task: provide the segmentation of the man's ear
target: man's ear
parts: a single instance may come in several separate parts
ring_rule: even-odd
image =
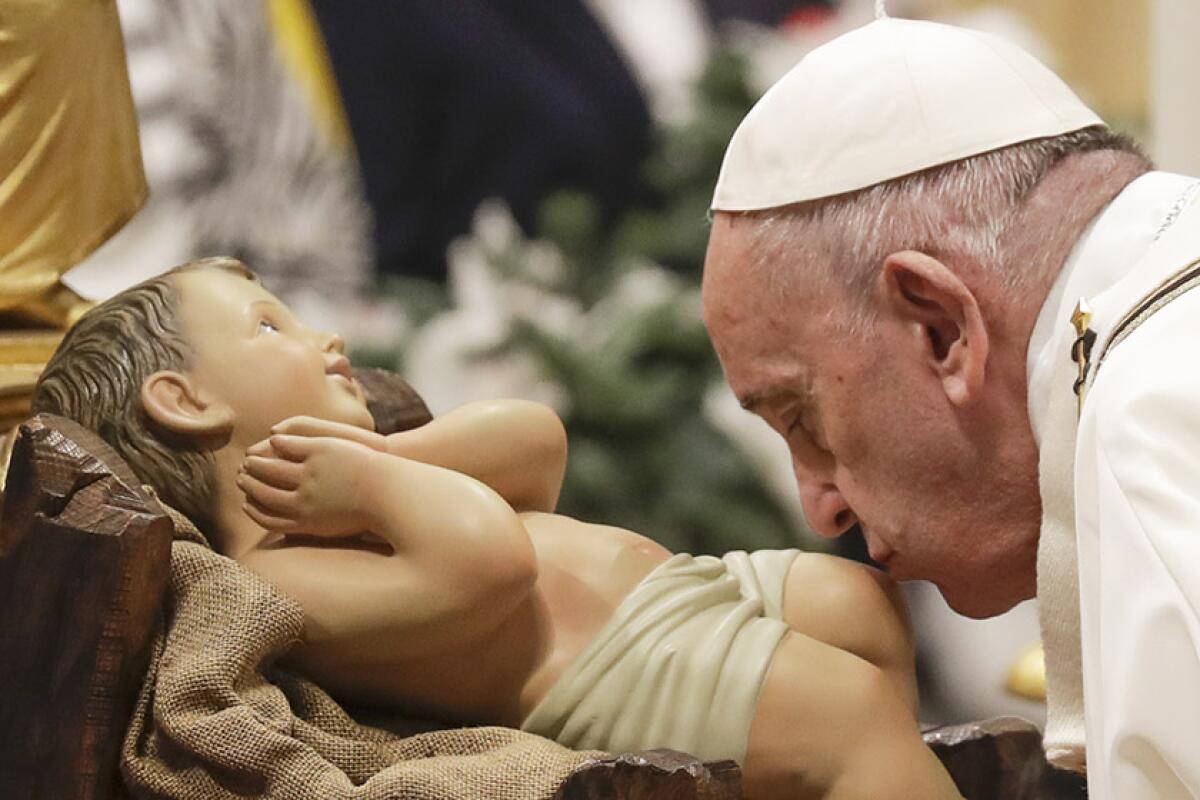
[[[189,377],[179,371],[163,370],[150,375],[143,383],[141,389],[141,402],[146,412],[156,424],[173,433],[189,437],[210,437],[227,435],[233,424],[233,412],[227,405],[215,401],[201,393]]]
[[[983,390],[989,346],[989,337],[976,297],[957,275],[939,260],[914,250],[892,253],[885,261],[879,278],[884,306],[897,322],[910,330],[920,355],[940,379],[947,398],[956,406],[963,406],[980,397]]]

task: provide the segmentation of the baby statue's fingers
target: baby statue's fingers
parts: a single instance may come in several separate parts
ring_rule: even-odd
[[[285,434],[273,434],[269,440],[270,445],[278,456],[292,461],[302,461],[310,455],[319,439],[303,436],[297,436]]]
[[[269,458],[275,456],[275,452],[269,439],[264,439],[247,448],[246,454]]]
[[[247,455],[242,464],[243,469],[246,474],[276,488],[287,490],[298,488],[303,471],[302,465],[293,461],[289,461],[275,457],[264,457],[256,455]]]
[[[295,492],[281,489],[271,486],[256,478],[245,473],[240,473],[236,479],[237,486],[242,490],[249,500],[270,512],[280,514],[287,514],[295,510],[296,502]]]
[[[307,416],[299,416],[289,418],[272,427],[272,433],[311,437],[330,437],[350,440],[380,450],[386,447],[385,438],[372,430],[368,430],[351,425]]]
[[[329,430],[337,424],[309,416],[296,416],[285,419],[271,427],[271,434],[284,434],[302,436],[319,436],[330,435]]]
[[[267,530],[285,532],[293,532],[299,527],[294,520],[268,513],[251,502],[243,503],[243,510],[254,522]]]

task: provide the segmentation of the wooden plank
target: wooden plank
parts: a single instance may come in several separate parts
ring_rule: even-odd
[[[925,741],[949,772],[959,790],[967,800],[1086,800],[1086,780],[1083,776],[1055,768],[1047,762],[1043,753],[1041,732],[1035,725],[1019,718],[1004,717],[984,721],[939,727],[924,733]]]
[[[149,657],[148,649],[169,575],[170,521],[121,466],[110,466],[95,455],[96,451],[115,458],[97,438],[66,421],[41,416],[23,425],[12,455],[0,534],[0,686],[4,686],[4,702],[0,704],[0,797],[10,800],[61,798],[68,800],[107,800],[112,794],[118,751]]]
[[[637,752],[586,762],[571,773],[556,793],[555,800],[742,800],[740,769],[734,761],[702,762],[697,758],[675,751],[661,749]]]

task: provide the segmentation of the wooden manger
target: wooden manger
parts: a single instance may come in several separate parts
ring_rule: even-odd
[[[126,797],[117,770],[119,750],[150,655],[148,648],[163,605],[170,571],[171,520],[115,452],[95,434],[68,420],[43,414],[24,423],[13,447],[0,520],[0,797],[9,800],[103,800]],[[925,736],[968,800],[1071,800],[1086,797],[1081,779],[1049,768],[1042,757],[1038,730],[1026,722],[1003,720],[937,729]],[[704,763],[680,752],[653,750],[586,762],[567,777],[554,796],[559,800],[734,800],[742,796],[739,767],[732,761]],[[431,418],[421,399],[398,376],[379,370],[356,370],[382,433],[414,427]]]
[[[170,569],[171,520],[114,451],[94,434],[69,420],[42,414],[24,423],[13,446],[0,521],[0,796],[6,800],[105,800],[126,797],[117,772],[119,750],[150,655],[148,648],[164,600]],[[709,764],[673,751],[651,751],[584,763],[557,790],[561,800],[641,800],[734,800],[741,797],[739,769],[731,760]],[[421,399],[398,377],[375,369],[355,372],[369,394],[373,414],[384,432],[412,427],[430,419]]]

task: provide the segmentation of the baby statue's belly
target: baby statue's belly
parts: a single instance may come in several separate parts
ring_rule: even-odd
[[[581,591],[599,601],[606,609],[603,620],[653,568],[670,558],[671,553],[661,545],[643,536],[621,528],[582,522],[562,515],[528,512],[519,515],[529,534],[537,555],[540,570],[549,580],[559,574],[563,581],[548,580],[544,590],[566,625],[580,624],[590,628],[595,622],[586,609],[573,609],[573,601],[578,599],[576,592]]]
[[[482,639],[460,649],[417,660],[376,665],[356,672],[354,701],[401,707],[411,715],[468,723],[518,726],[570,663],[605,624],[619,604],[645,576],[672,554],[663,547],[637,534],[617,528],[584,523],[558,515],[523,512],[522,517],[536,551],[540,571],[534,590],[506,621]]]
[[[658,565],[670,558],[671,553],[660,545],[640,535],[614,527],[584,523],[561,515],[526,513],[521,515],[535,548],[539,565],[537,592],[543,604],[544,639],[542,656],[536,669],[531,673],[521,694],[520,705],[523,716],[531,710],[574,658],[589,644],[630,591]]]

